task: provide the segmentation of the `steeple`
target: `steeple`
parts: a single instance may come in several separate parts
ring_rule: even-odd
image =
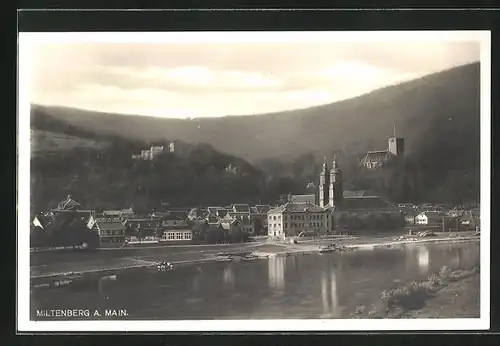
[[[394,122],[393,127],[393,136],[388,139],[388,152],[393,156],[403,156],[405,151],[404,138],[400,137],[396,137],[396,126]]]
[[[329,206],[332,207],[338,206],[341,202],[343,198],[343,188],[342,173],[337,163],[336,156],[334,155],[332,167],[330,174],[329,198]]]
[[[325,207],[328,203],[329,197],[330,173],[328,170],[328,166],[326,157],[324,157],[324,161],[322,167],[322,169],[320,173],[318,189],[318,203],[321,207]]]

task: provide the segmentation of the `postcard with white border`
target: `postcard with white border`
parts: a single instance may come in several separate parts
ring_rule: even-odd
[[[17,300],[18,331],[299,331],[486,330],[490,322],[490,31],[375,31],[273,32],[99,32],[19,33]]]

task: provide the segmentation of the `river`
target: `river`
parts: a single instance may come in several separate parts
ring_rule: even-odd
[[[239,263],[210,262],[179,267],[170,272],[159,273],[152,269],[142,269],[135,272],[116,276],[116,280],[100,280],[84,286],[73,286],[31,291],[31,309],[32,319],[54,320],[65,319],[56,317],[36,317],[36,310],[65,309],[79,309],[98,310],[109,309],[126,310],[127,316],[106,318],[111,319],[151,320],[186,319],[276,319],[343,318],[351,317],[357,306],[363,305],[368,307],[380,300],[380,295],[383,290],[394,288],[410,280],[425,279],[445,265],[453,269],[468,268],[480,264],[479,243],[463,243],[459,244],[417,244],[391,248],[366,249],[349,252],[280,257]]]

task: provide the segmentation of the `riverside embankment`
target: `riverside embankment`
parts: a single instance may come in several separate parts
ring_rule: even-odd
[[[371,236],[324,238],[307,241],[301,241],[297,244],[286,242],[269,242],[217,245],[187,245],[183,246],[128,248],[113,251],[50,253],[31,253],[31,259],[30,276],[33,282],[44,282],[48,279],[56,279],[76,274],[83,275],[110,275],[119,271],[154,267],[158,261],[167,261],[175,265],[204,262],[215,261],[219,253],[228,253],[236,255],[251,252],[262,258],[308,254],[318,253],[322,247],[333,242],[341,246],[343,250],[358,250],[382,247],[402,246],[410,244],[439,243],[449,243],[479,241],[479,237],[468,233],[456,234],[445,233],[432,237],[420,239],[416,238],[404,238],[392,236]]]

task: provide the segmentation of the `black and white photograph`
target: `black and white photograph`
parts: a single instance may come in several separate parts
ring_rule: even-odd
[[[486,31],[338,31],[208,32],[95,32],[19,33],[17,297],[19,331],[170,331],[453,330],[489,329],[490,211],[490,34]]]

